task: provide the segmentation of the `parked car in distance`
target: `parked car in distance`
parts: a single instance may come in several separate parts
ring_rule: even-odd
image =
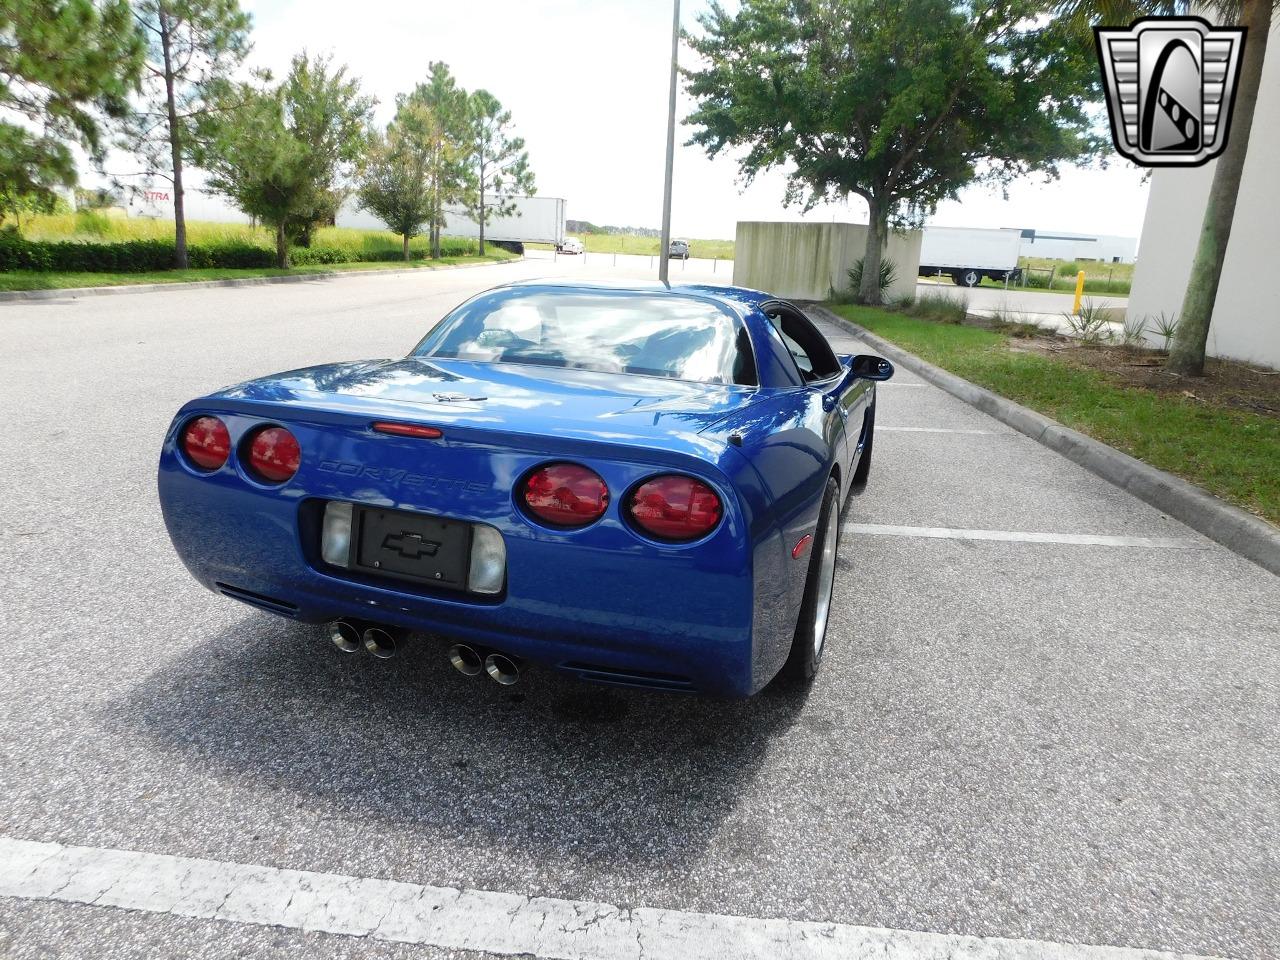
[[[690,245],[687,240],[677,239],[670,241],[668,255],[669,258],[678,258],[684,260],[688,260],[690,256]]]
[[[582,241],[577,238],[570,237],[565,239],[559,248],[559,253],[577,255],[585,253],[585,247]]]
[[[468,300],[434,325],[407,357],[332,363],[259,378],[194,399],[179,409],[164,438],[158,473],[159,500],[169,535],[185,567],[208,589],[276,615],[323,625],[338,649],[389,658],[410,631],[436,643],[460,673],[513,684],[530,663],[597,683],[729,696],[753,695],[781,672],[803,683],[821,665],[835,586],[841,507],[868,480],[874,436],[877,382],[893,376],[893,365],[876,355],[838,356],[803,311],[766,293],[730,287],[533,281],[494,288]]]

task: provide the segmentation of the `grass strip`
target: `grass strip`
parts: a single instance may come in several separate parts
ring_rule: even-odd
[[[1116,383],[1103,372],[1079,368],[1054,358],[1012,349],[1010,336],[973,327],[932,322],[877,308],[837,305],[831,308],[838,314],[887,339],[931,363],[1056,420],[1158,468],[1181,477],[1273,523],[1280,524],[1280,420],[1184,397]]]

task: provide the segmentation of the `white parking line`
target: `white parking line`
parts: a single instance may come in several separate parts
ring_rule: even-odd
[[[1170,538],[1014,531],[852,523],[843,525],[842,532],[880,536],[970,540],[1121,547],[1141,547],[1179,549],[1206,549],[1211,545],[1206,541],[1195,538]]]
[[[976,429],[962,429],[901,426],[892,426],[877,424],[876,431],[951,434],[980,435],[993,435],[995,431]]]
[[[645,908],[627,909],[607,904],[458,889],[136,852],[36,842],[0,837],[0,896],[109,906],[155,913],[288,928],[507,955],[517,954],[564,960],[686,960],[691,957],[736,960],[994,960],[1204,960],[1190,955],[1124,948],[902,931],[838,924],[731,916]]]

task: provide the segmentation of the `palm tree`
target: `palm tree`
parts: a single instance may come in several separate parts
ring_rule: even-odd
[[[1280,6],[1280,0],[1208,0],[1195,6],[1212,14],[1222,23],[1240,23],[1248,29],[1237,83],[1236,98],[1226,148],[1217,160],[1192,269],[1184,296],[1180,321],[1171,346],[1168,368],[1175,373],[1196,376],[1203,375],[1207,339],[1222,268],[1231,231],[1259,90],[1274,7]],[[1057,13],[1078,24],[1125,25],[1141,16],[1186,14],[1190,5],[1182,0],[1150,0],[1146,2],[1127,2],[1123,0],[1061,0]]]

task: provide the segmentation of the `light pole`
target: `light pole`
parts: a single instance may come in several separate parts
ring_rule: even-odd
[[[669,251],[671,238],[670,231],[676,104],[677,96],[678,62],[678,54],[680,30],[680,0],[674,0],[669,98],[665,167],[665,179],[660,249],[659,278],[664,284],[668,284]]]

